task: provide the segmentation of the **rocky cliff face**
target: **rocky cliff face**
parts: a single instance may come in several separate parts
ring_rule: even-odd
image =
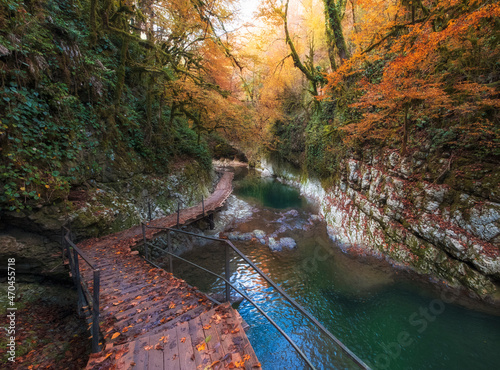
[[[346,248],[363,253],[370,252],[386,257],[400,265],[407,266],[421,273],[430,275],[454,287],[464,287],[483,298],[498,300],[500,295],[500,193],[494,170],[477,173],[473,171],[455,171],[455,176],[447,176],[447,182],[438,184],[442,180],[428,175],[424,153],[418,152],[407,158],[401,158],[395,151],[379,154],[369,154],[362,158],[350,158],[342,164],[338,179],[331,185],[323,185],[317,180],[300,177],[292,171],[277,167],[266,161],[262,161],[263,174],[276,175],[281,181],[300,188],[303,195],[316,201],[320,206],[320,212],[327,222],[329,235]],[[446,155],[435,165],[439,167],[438,173],[447,174],[451,160]]]

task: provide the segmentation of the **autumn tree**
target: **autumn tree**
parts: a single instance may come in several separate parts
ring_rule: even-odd
[[[476,147],[467,136],[467,132],[494,151],[499,149],[499,132],[493,128],[498,119],[499,94],[495,87],[499,76],[492,72],[492,63],[499,58],[498,48],[492,48],[490,36],[495,33],[495,18],[499,15],[500,7],[487,1],[476,1],[466,6],[457,1],[447,0],[435,3],[425,2],[410,3],[402,2],[399,6],[388,10],[392,13],[391,21],[381,24],[381,29],[373,34],[370,45],[361,50],[339,69],[328,76],[328,89],[337,95],[345,77],[355,75],[366,76],[359,81],[355,88],[363,92],[361,98],[353,101],[349,107],[363,112],[363,117],[338,128],[347,134],[345,138],[348,142],[377,140],[388,143],[398,143],[402,153],[406,154],[412,130],[416,125],[428,134],[434,132],[432,140],[458,147]],[[368,74],[365,69],[380,66],[376,73]],[[382,55],[390,55],[382,60]]]

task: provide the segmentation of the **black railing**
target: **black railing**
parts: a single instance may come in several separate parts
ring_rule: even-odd
[[[173,273],[173,263],[172,258],[179,259],[210,274],[219,278],[225,282],[225,289],[226,301],[230,301],[231,292],[231,288],[233,289],[251,304],[277,329],[299,354],[312,369],[316,369],[307,357],[286,333],[259,307],[244,293],[230,282],[231,271],[230,270],[230,251],[231,249],[245,261],[249,265],[272,287],[298,311],[339,346],[344,353],[357,365],[364,370],[370,368],[357,356],[350,350],[315,318],[292,298],[281,288],[265,274],[237,248],[228,240],[211,237],[193,233],[178,229],[154,227],[142,223],[142,228],[143,232],[144,252],[146,259],[150,262],[150,254],[149,247],[154,248],[169,256],[169,264],[170,272]],[[171,236],[174,232],[214,241],[225,243],[225,278],[203,267],[174,254],[173,249]],[[146,228],[162,230],[167,231],[167,250],[162,249],[148,242],[146,238]]]
[[[100,281],[100,271],[71,240],[71,232],[67,228],[63,227],[61,241],[63,256],[68,258],[71,274],[78,292],[78,310],[81,315],[87,308],[91,311],[92,321],[91,329],[92,341],[92,352],[96,353],[100,351],[99,344],[99,318],[100,314],[99,307]],[[90,267],[93,273],[93,277],[92,294],[90,290],[82,276],[80,266],[80,259]]]

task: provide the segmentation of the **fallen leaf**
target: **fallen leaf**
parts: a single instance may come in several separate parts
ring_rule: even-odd
[[[154,350],[163,350],[164,348],[162,344],[161,343],[157,343],[154,348],[156,349]]]
[[[206,349],[206,344],[204,341],[203,343],[196,346],[196,347],[198,351],[202,351]]]
[[[202,329],[207,330],[211,328],[211,325],[206,325],[202,327],[204,328]]]
[[[113,334],[111,338],[112,339],[113,339],[117,338],[120,334],[121,333],[117,332]]]
[[[257,363],[252,366],[254,367],[262,367],[260,362],[257,362]]]
[[[149,346],[146,346],[143,348],[147,351],[151,350],[153,347],[152,345],[147,345]]]
[[[186,337],[182,337],[184,338],[181,338],[180,342],[183,343],[186,341]]]

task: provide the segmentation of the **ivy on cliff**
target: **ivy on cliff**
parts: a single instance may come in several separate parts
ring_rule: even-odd
[[[217,21],[226,17],[223,1],[217,11],[207,12],[203,4],[148,2],[82,0],[78,2],[59,0],[37,0],[25,1],[1,0],[0,5],[0,150],[0,210],[18,210],[66,198],[70,188],[88,179],[102,180],[107,167],[118,167],[160,173],[169,171],[169,163],[186,159],[198,161],[205,170],[211,169],[210,152],[201,134],[212,129],[207,113],[228,106],[223,74],[211,75],[203,58],[203,51],[210,46],[212,54],[229,54],[215,33]],[[202,93],[219,95],[209,107],[191,105],[192,93]],[[187,85],[193,86],[190,91],[176,89],[180,85]],[[214,32],[207,32],[206,26],[214,27]],[[222,121],[225,115],[213,113]]]

